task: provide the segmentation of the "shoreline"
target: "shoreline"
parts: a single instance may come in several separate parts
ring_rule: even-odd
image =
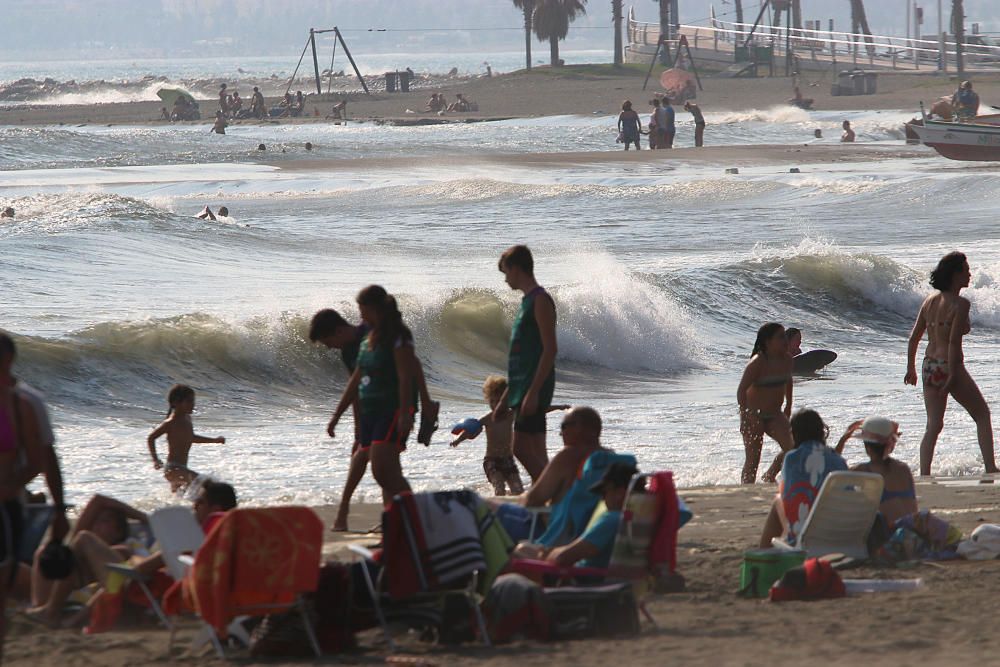
[[[338,122],[324,119],[335,101],[346,100],[348,122],[393,122],[403,124],[443,123],[571,115],[616,114],[624,99],[631,99],[642,116],[648,113],[647,102],[659,89],[656,73],[644,91],[645,68],[627,67],[617,70],[609,66],[581,65],[554,70],[549,68],[457,81],[438,82],[412,89],[409,93],[338,94],[308,95],[303,118],[237,122],[241,124],[294,124]],[[944,95],[951,96],[957,84],[953,76],[934,76],[879,72],[878,94],[861,96],[835,96],[831,94],[832,73],[808,73],[800,80],[782,77],[751,79],[737,79],[703,76],[703,88],[696,100],[704,113],[772,108],[786,103],[797,80],[804,96],[815,98],[815,111],[896,111],[910,109],[918,117],[920,101],[928,103]],[[36,126],[94,124],[171,124],[159,119],[162,102],[154,101],[56,105],[44,104],[0,105],[0,126]],[[450,101],[459,92],[478,103],[481,111],[441,116],[422,112],[432,91],[445,94]],[[1000,73],[975,77],[976,88],[983,100],[983,110],[993,100],[1000,100]],[[191,125],[212,126],[216,102],[207,99],[202,105],[202,120],[184,122]],[[678,106],[679,117],[686,113]]]
[[[449,647],[428,645],[401,636],[402,654],[418,656],[436,665],[476,665],[480,667],[548,667],[553,661],[585,667],[599,667],[614,659],[630,665],[662,665],[667,654],[675,664],[751,665],[798,665],[804,661],[827,665],[955,664],[968,660],[980,664],[998,664],[986,658],[984,639],[993,628],[992,614],[968,614],[969,609],[987,609],[996,596],[986,582],[1000,572],[1000,561],[947,561],[894,569],[866,566],[841,572],[846,579],[921,579],[924,585],[913,593],[884,593],[815,602],[772,603],[735,596],[743,551],[755,548],[776,487],[774,485],[697,487],[679,490],[695,516],[678,534],[678,570],[688,581],[685,592],[653,597],[648,607],[659,627],[645,623],[638,638],[549,642],[519,641],[489,649],[472,643]],[[100,654],[102,664],[114,667],[176,660],[197,628],[192,621],[183,621],[174,655],[167,656],[168,631],[149,625],[86,637],[72,630],[49,631],[14,615],[7,643],[7,664],[75,667]],[[916,487],[920,506],[959,526],[966,534],[983,522],[1000,523],[1000,483],[978,484],[971,478],[953,485],[954,479],[919,480]],[[335,506],[314,507],[325,523],[323,558],[344,557],[348,543],[373,544],[379,536],[329,532]],[[381,662],[389,655],[377,629],[360,633],[358,652],[324,657],[324,661]],[[350,520],[354,527],[369,526],[379,520],[380,504],[353,505]],[[311,664],[311,660],[284,661],[271,659],[269,665]],[[872,634],[872,623],[884,628],[885,632]],[[201,659],[217,664],[214,656]]]

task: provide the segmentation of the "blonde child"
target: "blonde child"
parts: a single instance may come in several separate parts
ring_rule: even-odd
[[[195,392],[191,387],[176,383],[168,393],[169,410],[167,417],[147,438],[147,444],[156,470],[163,469],[165,479],[170,483],[172,492],[185,488],[199,476],[187,466],[189,452],[193,443],[212,443],[225,444],[226,440],[222,437],[211,438],[194,434],[191,418],[195,405]],[[159,459],[156,449],[156,439],[166,434],[168,446],[167,460],[165,464]]]
[[[503,376],[492,375],[486,378],[483,387],[483,395],[491,410],[477,421],[486,432],[487,443],[483,466],[487,479],[493,487],[496,496],[505,496],[508,488],[511,495],[520,495],[524,489],[513,454],[512,443],[514,413],[509,410],[503,410],[504,417],[500,419],[494,418],[494,411],[507,389],[507,381]],[[480,431],[461,428],[459,436],[450,444],[454,447],[463,441],[476,438]],[[566,409],[570,406],[559,405],[550,407],[547,411]]]

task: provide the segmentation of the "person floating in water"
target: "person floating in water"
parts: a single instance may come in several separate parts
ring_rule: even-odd
[[[220,206],[217,214],[213,213],[209,206],[206,206],[198,215],[194,216],[199,219],[206,219],[214,221],[218,220],[219,217],[228,218],[229,216],[229,209],[225,206]]]
[[[842,125],[843,131],[841,138],[841,142],[846,143],[851,143],[855,142],[856,135],[854,131],[851,127],[850,121],[844,120]]]
[[[164,476],[171,485],[171,491],[175,492],[189,486],[199,475],[188,467],[188,456],[193,443],[210,443],[225,444],[225,437],[208,437],[195,434],[191,417],[195,404],[195,392],[191,387],[180,384],[172,386],[168,394],[169,411],[166,418],[146,439],[155,470],[164,470]],[[156,448],[156,440],[163,435],[167,436],[168,448],[167,460],[165,464],[159,458]]]
[[[994,459],[994,441],[989,407],[964,363],[963,339],[971,330],[969,300],[959,295],[960,291],[970,284],[970,269],[965,254],[958,252],[951,252],[943,257],[931,273],[930,283],[938,292],[927,297],[921,306],[910,336],[907,352],[907,368],[903,383],[916,386],[918,376],[915,366],[916,352],[926,331],[928,340],[921,372],[924,402],[927,415],[926,428],[920,447],[920,476],[930,475],[932,461],[938,437],[943,427],[948,398],[952,397],[963,406],[976,423],[978,440],[987,474],[999,472]]]

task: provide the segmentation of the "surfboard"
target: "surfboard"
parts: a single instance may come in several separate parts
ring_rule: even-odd
[[[793,372],[800,375],[814,373],[836,360],[838,355],[834,352],[829,350],[811,350],[798,355],[793,360]]]

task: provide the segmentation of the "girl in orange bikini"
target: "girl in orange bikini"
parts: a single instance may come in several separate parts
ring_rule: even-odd
[[[927,414],[926,430],[920,446],[920,475],[930,475],[931,464],[938,436],[941,432],[949,394],[965,408],[976,423],[978,438],[986,473],[998,473],[994,457],[993,435],[989,408],[978,387],[965,368],[962,341],[971,328],[969,316],[970,302],[958,293],[970,283],[970,271],[966,256],[959,252],[952,252],[942,258],[931,275],[930,284],[939,291],[928,297],[921,306],[909,339],[905,384],[916,385],[917,377],[915,362],[917,349],[925,331],[929,337],[922,366],[923,395]]]

